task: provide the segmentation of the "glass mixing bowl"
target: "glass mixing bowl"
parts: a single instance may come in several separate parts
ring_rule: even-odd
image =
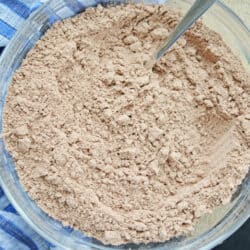
[[[163,243],[140,245],[133,244],[118,246],[106,246],[94,239],[84,236],[82,232],[65,227],[59,222],[46,215],[29,197],[22,187],[19,181],[12,158],[6,150],[2,139],[0,139],[0,183],[10,201],[19,213],[29,225],[43,237],[53,244],[64,249],[157,249],[210,249],[220,243],[228,237],[242,225],[250,217],[250,175],[248,175],[240,186],[229,204],[223,207],[215,209],[212,214],[206,215],[202,217],[196,226],[195,232],[190,235],[170,240]],[[65,9],[69,3],[74,10],[79,10],[91,5],[95,5],[95,0],[80,0],[74,1],[52,0],[35,11],[28,19],[20,30],[16,34],[2,54],[0,64],[0,90],[1,95],[0,110],[2,119],[4,102],[7,89],[14,71],[19,66],[26,54],[32,47],[35,43],[55,21],[65,18],[65,13],[69,16]],[[249,31],[243,23],[233,12],[220,2],[217,2],[206,14],[204,18],[204,23],[219,33],[234,52],[239,56],[247,70],[249,70],[250,53],[249,44],[250,44]],[[192,2],[191,0],[166,1],[162,0],[149,0],[145,2],[164,3],[170,5],[185,12]],[[114,3],[121,3],[121,0],[111,2]]]

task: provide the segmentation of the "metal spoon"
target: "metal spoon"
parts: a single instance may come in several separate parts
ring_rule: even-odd
[[[191,25],[203,15],[213,4],[216,0],[196,0],[189,10],[176,27],[174,31],[172,32],[153,56],[154,60],[155,61],[161,58],[165,53]]]

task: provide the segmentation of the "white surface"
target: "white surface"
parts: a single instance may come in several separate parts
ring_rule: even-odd
[[[222,2],[223,2],[235,12],[244,22],[247,26],[249,29],[250,27],[250,0],[222,0]]]

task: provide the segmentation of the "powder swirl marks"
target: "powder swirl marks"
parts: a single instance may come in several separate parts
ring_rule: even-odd
[[[49,30],[29,53],[13,77],[6,100],[3,126],[5,143],[14,158],[20,179],[25,189],[43,210],[66,225],[72,226],[108,244],[160,242],[190,232],[198,218],[218,205],[227,203],[248,171],[250,154],[249,77],[238,60],[218,35],[199,22],[183,36],[159,62],[150,71],[145,66],[155,50],[180,19],[180,15],[164,5],[150,6],[140,4],[104,8],[100,6],[92,8],[73,18],[57,23]]]

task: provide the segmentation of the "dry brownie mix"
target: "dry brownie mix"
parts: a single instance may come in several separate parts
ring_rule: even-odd
[[[7,95],[3,123],[3,134],[7,148],[14,158],[20,179],[25,189],[43,210],[51,216],[108,244],[160,242],[190,232],[198,218],[218,205],[227,203],[247,173],[250,160],[250,132],[249,77],[238,60],[218,35],[199,22],[190,29],[150,71],[146,66],[152,54],[180,19],[180,15],[164,5],[150,6],[140,4],[104,8],[100,6],[91,8],[75,17],[56,23],[42,38],[28,54],[14,76]]]

